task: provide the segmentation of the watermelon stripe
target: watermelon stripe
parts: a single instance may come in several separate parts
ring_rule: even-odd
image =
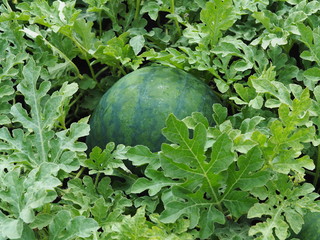
[[[185,117],[196,111],[201,112],[212,122],[212,104],[219,101],[208,86],[193,76],[181,70],[167,67],[146,67],[135,71],[125,76],[112,86],[102,98],[94,112],[90,120],[91,131],[87,139],[88,147],[91,148],[96,145],[104,148],[108,142],[113,141],[117,144],[134,145],[140,144],[148,146],[152,151],[156,151],[160,150],[160,144],[166,140],[161,134],[161,130],[165,125],[165,120],[170,113],[174,113],[180,119]]]

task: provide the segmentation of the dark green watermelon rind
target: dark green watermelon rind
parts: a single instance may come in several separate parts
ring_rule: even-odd
[[[193,112],[202,112],[208,119],[211,125],[213,124],[212,115],[212,104],[220,102],[208,86],[193,76],[181,70],[167,67],[146,67],[135,71],[123,77],[110,88],[100,101],[90,121],[91,130],[87,142],[90,150],[95,144],[103,148],[109,141],[113,141],[117,144],[122,143],[129,146],[140,145],[145,145],[149,147],[151,151],[156,151],[160,150],[161,144],[167,140],[161,134],[161,130],[165,125],[165,121],[169,114],[173,113],[180,119],[189,116]]]

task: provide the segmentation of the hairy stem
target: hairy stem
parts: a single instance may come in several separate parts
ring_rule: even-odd
[[[100,175],[102,173],[97,173],[96,177],[95,178],[95,182],[94,185],[96,189],[99,181]]]
[[[77,174],[74,178],[75,179],[80,177],[83,172],[85,168],[83,167],[81,167],[81,168]]]
[[[102,37],[102,14],[100,10],[99,13],[99,36]]]
[[[177,31],[179,35],[180,37],[181,35],[181,31],[179,23],[177,20],[177,19],[174,20],[176,27]],[[171,9],[171,14],[174,14],[175,12],[175,0],[171,0],[171,5],[170,9],[171,7],[170,11]]]
[[[141,0],[136,0],[136,6],[135,11],[134,20],[137,20],[139,16],[140,10],[140,6]]]
[[[317,184],[319,179],[320,173],[320,144],[317,149],[317,157],[315,165],[316,165],[316,169],[313,182],[313,185],[316,187]]]
[[[12,9],[11,9],[10,5],[7,0],[3,0],[3,2],[9,12],[12,12]]]

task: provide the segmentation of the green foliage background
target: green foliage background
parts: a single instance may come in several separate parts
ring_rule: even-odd
[[[320,138],[320,26],[320,2],[316,0],[194,0],[84,0],[80,1],[24,0],[3,0],[0,9],[0,239],[47,239],[51,240],[94,239],[186,239],[280,240],[290,239],[301,230],[306,211],[319,212]],[[89,134],[88,118],[102,95],[113,83],[126,74],[141,67],[156,64],[183,69],[209,84],[225,105],[213,105],[215,126],[209,126],[207,119],[197,112],[182,120],[170,115],[163,130],[164,136],[173,144],[163,144],[161,151],[152,153],[146,146],[116,146],[110,142],[105,149],[94,148],[91,153],[86,153],[85,137]],[[145,170],[138,176],[126,168],[127,161]]]

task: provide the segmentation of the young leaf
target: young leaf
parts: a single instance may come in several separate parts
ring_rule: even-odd
[[[125,169],[125,167],[121,159],[120,159],[115,156],[118,149],[115,149],[115,144],[112,142],[107,144],[105,149],[102,151],[99,147],[95,147],[93,148],[91,153],[90,154],[90,158],[84,161],[84,165],[90,169],[89,174],[103,173],[107,175],[112,175],[113,173],[113,169],[117,168],[121,168]]]
[[[318,50],[319,50],[319,37],[318,39],[319,32],[319,28],[317,28],[313,30],[308,26],[305,25],[301,23],[297,24],[301,39],[301,40],[309,49],[310,50],[309,55],[311,55],[318,65],[320,65],[320,54]]]
[[[206,24],[205,30],[209,33],[209,37],[212,46],[215,46],[222,35],[222,31],[228,30],[235,22],[237,18],[232,1],[228,0],[222,1],[223,0],[218,0],[213,2],[207,2],[205,8],[201,10],[200,17],[201,21]]]
[[[145,164],[150,164],[156,161],[158,161],[158,155],[154,153],[151,152],[148,147],[142,145],[139,145],[129,148],[126,154],[126,157],[131,161],[134,166],[141,166]],[[158,164],[155,165],[156,169],[157,169]]]
[[[226,119],[227,118],[228,112],[227,108],[223,107],[219,104],[213,104],[213,112],[214,110],[213,119],[215,120],[216,124],[220,124],[223,123]]]
[[[3,225],[1,226],[8,224],[8,229],[12,230],[16,227],[16,230],[7,236],[14,234],[16,239],[22,237],[22,233],[25,226],[23,223],[32,223],[35,219],[35,215],[36,209],[43,207],[44,205],[53,201],[57,196],[54,188],[62,183],[55,177],[59,169],[57,165],[50,163],[42,163],[39,167],[32,170],[27,176],[23,176],[20,169],[13,170],[5,174],[1,180],[3,185],[0,191],[0,210],[9,211],[11,216],[2,216]],[[3,233],[7,234],[5,229]]]
[[[139,208],[134,216],[125,216],[122,222],[115,223],[112,230],[105,236],[109,239],[116,239],[120,240],[131,239],[139,239],[143,240],[154,239],[170,239],[174,240],[183,239],[190,240],[195,238],[193,236],[185,230],[187,230],[185,226],[180,226],[185,222],[180,221],[175,224],[170,225],[161,223],[157,218],[157,216],[152,216],[152,220],[156,222],[150,222],[146,220],[145,213],[146,215],[145,208]],[[186,231],[181,232],[181,227]]]
[[[230,221],[227,221],[225,225],[218,226],[215,230],[215,234],[218,238],[220,240],[252,240],[255,238],[248,236],[248,233],[250,225],[250,224],[245,222],[243,223],[244,222],[239,223],[233,222],[229,220]]]
[[[0,235],[0,239],[16,239],[21,237],[22,235],[23,230],[24,226],[23,225],[23,221],[20,219],[16,219],[10,218],[6,216],[0,211]]]
[[[77,237],[85,238],[90,237],[93,233],[97,231],[99,227],[98,223],[92,219],[86,218],[83,216],[79,216],[73,217],[70,212],[65,210],[62,210],[57,213],[52,222],[49,226],[49,240],[69,240],[74,239]]]
[[[257,93],[265,93],[270,94],[278,99],[277,100],[276,102],[274,99],[269,99],[265,102],[266,107],[272,108],[279,107],[280,103],[284,103],[290,106],[292,105],[292,102],[289,90],[287,88],[283,83],[276,81],[275,82],[276,73],[274,70],[274,66],[270,66],[266,71],[265,69],[259,77],[251,76],[250,78],[250,82],[255,89]]]
[[[310,68],[305,71],[304,71],[303,75],[307,78],[312,81],[313,81],[316,85],[319,80],[320,82],[320,68],[316,67],[311,67],[313,68]]]
[[[149,190],[148,193],[149,196],[153,196],[158,193],[161,189],[165,187],[170,186],[170,187],[175,185],[178,184],[177,181],[175,181],[169,178],[165,177],[163,172],[151,169],[149,169],[149,170],[145,172],[146,177],[150,178],[149,179],[145,178],[138,178],[134,183],[130,191],[132,193],[140,193],[146,190]]]
[[[144,46],[145,42],[145,40],[143,36],[142,35],[139,35],[132,37],[129,42],[130,46],[132,47],[135,54],[138,55]]]

